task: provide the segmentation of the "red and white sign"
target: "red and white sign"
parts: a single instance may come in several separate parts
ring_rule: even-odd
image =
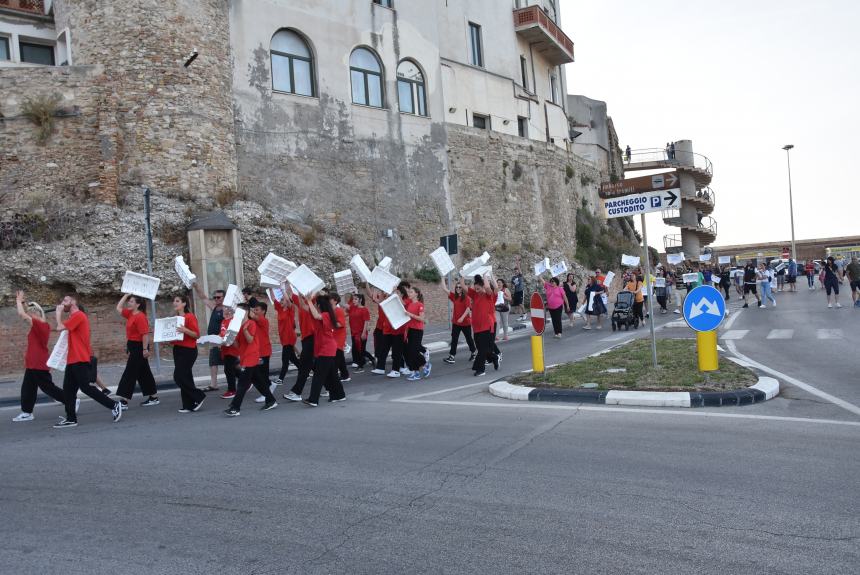
[[[538,335],[542,335],[545,328],[545,318],[544,303],[542,298],[539,293],[536,292],[532,294],[530,302],[530,313],[532,325],[535,331]]]
[[[790,250],[788,247],[784,247],[782,253],[782,259],[789,259],[790,255]]]

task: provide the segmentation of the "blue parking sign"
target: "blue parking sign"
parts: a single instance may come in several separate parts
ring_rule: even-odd
[[[688,293],[684,302],[683,316],[689,327],[696,331],[703,332],[715,330],[722,322],[726,313],[726,305],[720,292],[712,286],[698,286]]]

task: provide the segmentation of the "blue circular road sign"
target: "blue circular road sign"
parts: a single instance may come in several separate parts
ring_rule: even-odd
[[[689,327],[696,331],[703,332],[715,330],[722,322],[726,313],[726,306],[720,291],[711,286],[699,286],[688,293],[684,301],[683,316]]]

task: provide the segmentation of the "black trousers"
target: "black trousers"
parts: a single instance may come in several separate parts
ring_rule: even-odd
[[[501,352],[496,343],[497,331],[497,325],[495,322],[492,327],[491,334],[492,334],[491,341],[491,353],[497,356],[501,356]]]
[[[385,370],[386,361],[392,345],[392,340],[390,335],[383,334],[381,331],[377,334],[376,330],[374,333],[374,349],[376,365],[377,369]]]
[[[471,326],[464,326],[452,325],[451,342],[449,353],[452,357],[456,356],[457,348],[459,341],[459,337],[462,332],[463,335],[471,353],[474,353],[476,348],[472,335],[472,330]]]
[[[644,302],[634,302],[632,309],[633,316],[640,319],[641,322],[644,322],[643,306]]]
[[[71,422],[77,422],[77,417],[75,411],[75,406],[78,389],[88,396],[96,401],[108,409],[113,409],[117,402],[108,398],[106,395],[92,385],[90,381],[92,366],[90,362],[77,362],[66,366],[63,383],[63,393],[65,401],[66,419]]]
[[[549,311],[553,328],[555,334],[562,334],[562,318],[563,306],[554,309],[550,308]]]
[[[340,379],[346,379],[351,378],[347,367],[344,350],[342,349],[338,349],[335,357]]]
[[[474,333],[477,352],[472,368],[477,373],[481,373],[485,371],[487,361],[495,359],[495,354],[492,349],[494,337],[492,330]]]
[[[21,388],[21,411],[27,413],[32,413],[37,399],[37,389],[41,389],[44,393],[56,401],[65,404],[65,396],[62,390],[53,383],[50,371],[30,369],[26,369],[24,375]]]
[[[286,345],[282,347],[282,366],[279,375],[279,379],[283,380],[288,370],[291,361],[299,370],[301,366],[299,359],[296,355],[294,345]]]
[[[729,300],[729,294],[730,284],[728,283],[720,283],[719,285],[725,293],[725,298]]]
[[[367,348],[367,339],[353,336],[352,339],[352,362],[359,366],[362,369],[368,360],[373,364],[375,360],[374,356],[368,353]]]
[[[374,329],[373,334],[374,351],[374,355],[375,359],[374,364],[378,361],[380,347],[382,346],[382,339],[383,335],[382,330],[378,329]]]
[[[301,395],[310,373],[314,366],[314,336],[312,335],[302,339],[302,347],[299,359],[299,370],[295,384],[291,389],[292,392]]]
[[[205,399],[205,393],[196,387],[193,377],[193,367],[198,355],[197,347],[191,348],[173,345],[174,372],[173,376],[175,384],[180,388],[182,409],[191,409],[198,403]]]
[[[236,392],[237,388],[237,381],[240,368],[239,363],[239,359],[237,356],[225,355],[223,361],[225,377],[227,381],[228,391]]]
[[[268,382],[270,375],[270,362],[271,356],[267,356],[265,357],[261,357],[261,361],[260,365],[262,374]]]
[[[402,334],[391,334],[392,369],[399,370],[405,366],[405,341]]]
[[[266,399],[267,403],[275,402],[275,399],[270,389],[270,384],[267,377],[264,372],[262,364],[250,367],[242,368],[238,379],[238,388],[235,395],[230,404],[232,409],[240,410],[244,397],[252,384]]]
[[[378,351],[376,355],[376,368],[384,370],[387,357],[390,350],[392,357],[392,370],[397,371],[404,365],[403,360],[405,344],[402,335],[398,334],[382,334],[379,343]]]
[[[406,366],[412,371],[417,371],[423,367],[426,363],[423,353],[423,348],[422,343],[424,330],[413,329],[409,328],[407,334],[406,359]]]
[[[153,396],[157,395],[157,390],[155,381],[147,359],[143,355],[143,342],[127,341],[127,351],[128,355],[126,367],[120,379],[116,393],[117,396],[130,401],[134,392],[135,384],[139,384],[141,393],[146,396]]]
[[[662,310],[666,310],[668,308],[666,307],[667,301],[667,296],[663,295],[664,296],[656,296],[657,301],[660,306]]]
[[[345,398],[345,391],[338,377],[337,372],[336,358],[329,356],[316,357],[314,364],[314,373],[309,397],[308,401],[315,404],[319,403],[320,394],[323,386],[330,391],[330,401]]]

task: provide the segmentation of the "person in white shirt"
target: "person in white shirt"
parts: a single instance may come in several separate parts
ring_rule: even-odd
[[[766,301],[770,300],[775,308],[776,306],[776,299],[772,292],[772,287],[775,276],[774,272],[763,263],[760,263],[756,275],[761,291],[761,302],[759,306],[761,308],[765,308]]]

